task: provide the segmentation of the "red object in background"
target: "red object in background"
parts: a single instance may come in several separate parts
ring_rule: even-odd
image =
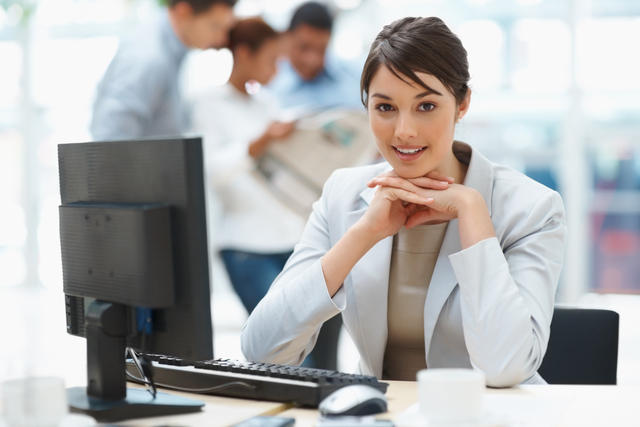
[[[595,292],[623,293],[640,293],[640,230],[605,229],[594,236],[593,245],[593,281],[592,285]]]
[[[640,236],[636,233],[631,231],[615,230],[607,230],[601,234],[601,244],[600,246],[602,251],[608,254],[614,255],[627,255],[633,253],[638,253],[638,249],[640,246]]]

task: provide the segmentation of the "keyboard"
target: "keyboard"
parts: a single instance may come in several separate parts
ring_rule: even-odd
[[[366,384],[386,393],[388,384],[378,381],[376,377],[343,373],[335,371],[267,363],[256,363],[225,359],[217,359],[205,361],[189,361],[172,356],[153,354],[140,354],[151,362],[151,370],[154,383],[158,387],[174,390],[233,397],[291,403],[295,405],[316,408],[323,399],[334,391],[344,386],[354,384]],[[132,361],[127,361],[127,379],[131,381],[141,383],[140,373]]]

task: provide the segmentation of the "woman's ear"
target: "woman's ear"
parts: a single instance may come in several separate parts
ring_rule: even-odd
[[[469,87],[462,101],[458,106],[457,109],[457,113],[456,122],[462,119],[467,112],[470,106],[471,90]]]

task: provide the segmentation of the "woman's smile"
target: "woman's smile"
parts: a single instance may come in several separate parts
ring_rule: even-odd
[[[393,145],[392,148],[399,159],[404,162],[411,162],[416,160],[422,156],[426,151],[428,147],[426,146],[397,145]]]

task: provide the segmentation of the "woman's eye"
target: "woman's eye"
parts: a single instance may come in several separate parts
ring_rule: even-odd
[[[393,109],[393,108],[390,104],[384,103],[380,103],[382,104],[377,104],[375,107],[375,109],[381,112],[385,112],[392,111]]]
[[[423,103],[417,108],[421,111],[430,111],[434,109],[435,107],[435,105],[431,103]]]

